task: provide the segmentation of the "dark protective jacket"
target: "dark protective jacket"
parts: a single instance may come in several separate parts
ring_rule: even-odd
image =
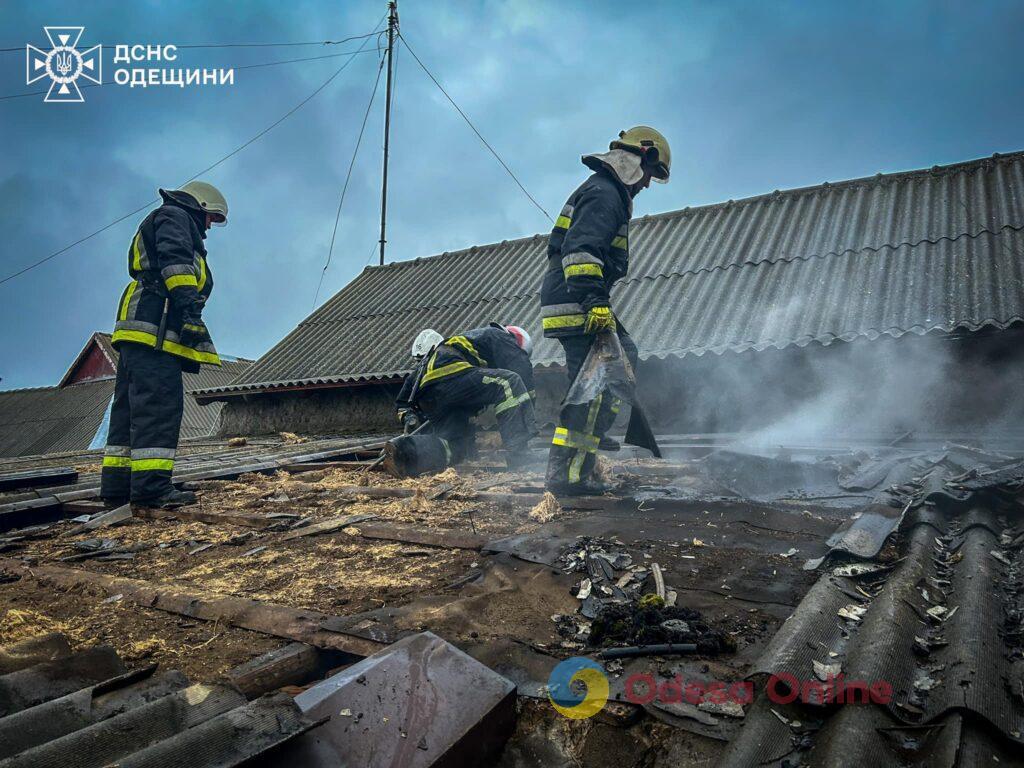
[[[132,280],[121,294],[112,341],[116,345],[128,342],[157,348],[190,362],[185,368],[194,370],[199,363],[220,365],[220,359],[202,321],[203,308],[213,289],[213,278],[206,260],[204,222],[198,219],[203,214],[179,203],[171,193],[162,193],[166,202],[147,216],[140,225],[128,248],[128,270]],[[168,312],[162,345],[158,347],[158,336],[167,298]],[[204,329],[200,336],[193,333],[182,334],[182,326],[187,323]]]
[[[598,170],[570,195],[557,220],[550,236],[548,248],[548,269],[542,282],[541,295],[544,334],[547,338],[582,334],[587,312],[595,306],[608,306],[611,287],[628,273],[628,227],[632,212],[632,199],[627,189],[612,172],[598,165]]]
[[[462,373],[473,368],[504,369],[517,373],[530,393],[534,389],[532,364],[529,356],[517,344],[514,337],[500,325],[492,324],[486,327],[474,329],[446,339],[424,358],[406,379],[395,404],[399,410],[415,407],[420,394],[434,382]]]

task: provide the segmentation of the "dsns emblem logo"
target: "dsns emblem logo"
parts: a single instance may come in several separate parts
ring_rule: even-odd
[[[604,669],[597,663],[590,659],[579,657],[572,657],[561,662],[553,670],[548,681],[548,696],[553,707],[563,716],[574,719],[584,719],[594,716],[604,707],[609,695],[609,684]]]
[[[45,77],[50,77],[51,85],[44,99],[45,102],[83,102],[84,98],[76,81],[81,77],[97,84],[102,84],[102,45],[97,45],[83,51],[77,51],[77,45],[85,27],[43,27],[52,47],[47,52],[29,44],[26,48],[26,84],[31,84]]]

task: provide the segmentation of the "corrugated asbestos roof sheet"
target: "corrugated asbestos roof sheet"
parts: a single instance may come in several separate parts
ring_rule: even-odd
[[[1024,319],[1024,152],[947,166],[822,185],[635,219],[630,228],[631,269],[613,293],[615,310],[640,345],[641,357],[713,353],[892,335],[1006,326]],[[424,326],[450,333],[494,320],[524,325],[539,341],[533,358],[539,366],[562,361],[556,342],[541,339],[539,289],[546,262],[546,236],[537,236],[368,269],[304,321],[225,391],[368,381],[398,376],[408,370],[410,341]]]
[[[34,455],[87,449],[101,424],[114,390],[114,379],[103,379],[69,386],[0,391],[0,456],[6,457]],[[199,405],[192,397],[186,395],[180,438],[188,439],[213,435],[218,425],[222,404]],[[184,374],[185,392],[225,385],[232,381],[253,364],[249,361],[224,362],[220,369],[203,366],[199,374]]]
[[[109,645],[72,651],[65,636],[47,635],[0,648],[0,763],[9,768],[52,766],[156,766],[187,765],[191,768],[223,768],[240,765],[308,731],[313,726],[287,694],[266,695],[249,702],[234,686],[192,684],[178,671],[157,672],[156,663],[130,671]]]
[[[67,386],[62,388],[51,387],[0,392],[0,456],[30,455],[73,450],[89,446],[102,419],[113,391],[113,380],[101,380]]]

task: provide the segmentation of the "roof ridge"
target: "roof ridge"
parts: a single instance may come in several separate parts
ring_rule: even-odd
[[[1024,233],[1024,226],[1018,227],[1011,224],[1005,224],[995,231],[986,227],[974,232],[963,232],[953,236],[941,236],[935,239],[925,238],[912,242],[886,243],[876,246],[867,245],[860,248],[847,248],[841,251],[827,251],[774,259],[768,258],[757,261],[746,260],[727,264],[682,271],[660,272],[628,276],[617,285],[627,285],[660,278],[686,277],[768,264],[783,264],[863,253],[878,253],[886,249],[894,251],[904,247],[915,248],[925,244],[936,245],[942,242],[956,242],[964,238],[975,239],[983,235],[1000,236],[1007,230]],[[336,319],[321,319],[313,323],[302,321],[296,328],[310,325],[321,326],[354,320],[397,316],[424,310],[443,310],[467,307],[482,303],[509,301],[527,298],[540,294],[540,288],[525,292],[482,297],[446,304],[421,304],[384,312],[374,312],[345,315]]]
[[[945,175],[960,172],[995,162],[1012,162],[1024,160],[1024,149],[1003,153],[997,152],[983,157],[941,165],[886,173],[879,172],[872,175],[834,181],[825,181],[818,184],[776,190],[755,195],[645,215],[632,220],[637,223],[655,220],[662,220],[691,215],[695,213],[753,204],[764,200],[811,194],[823,191],[828,192],[867,184],[871,186],[930,175]],[[368,265],[360,275],[373,271],[412,268],[422,262],[475,255],[479,251],[549,237],[542,232],[532,235],[483,244],[475,244],[465,248],[398,261],[383,265]]]

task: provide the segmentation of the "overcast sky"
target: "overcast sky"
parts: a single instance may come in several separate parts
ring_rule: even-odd
[[[554,1],[458,2],[400,0],[401,27],[412,47],[547,211],[555,213],[586,173],[580,154],[603,149],[619,130],[639,122],[655,126],[671,140],[674,178],[637,198],[637,216],[786,188],[959,161],[1024,148],[1024,59],[1020,47],[1024,2],[643,2]],[[175,186],[258,134],[320,86],[347,59],[332,58],[236,71],[234,86],[134,89],[111,84],[85,90],[84,104],[44,104],[40,95],[0,101],[0,278],[43,257],[153,199],[157,186]],[[217,286],[205,315],[220,352],[257,359],[309,313],[327,254],[341,189],[377,71],[377,53],[361,54],[327,87],[285,122],[205,176],[228,196],[231,225],[213,230],[207,243]],[[388,260],[401,260],[547,231],[550,227],[404,50],[399,48],[393,117]],[[0,20],[0,57],[0,96],[38,90],[25,84],[25,43],[48,49],[43,25],[85,26],[80,47],[104,43],[104,80],[113,80],[113,45],[332,41],[372,31],[386,11],[384,0],[280,2],[0,2]],[[142,212],[0,288],[0,389],[56,383],[92,330],[111,330],[117,297],[127,280],[125,251]],[[355,166],[320,304],[374,260],[378,234],[383,107],[383,82]],[[229,67],[338,53],[359,46],[359,40],[339,46],[180,49],[175,67]]]

